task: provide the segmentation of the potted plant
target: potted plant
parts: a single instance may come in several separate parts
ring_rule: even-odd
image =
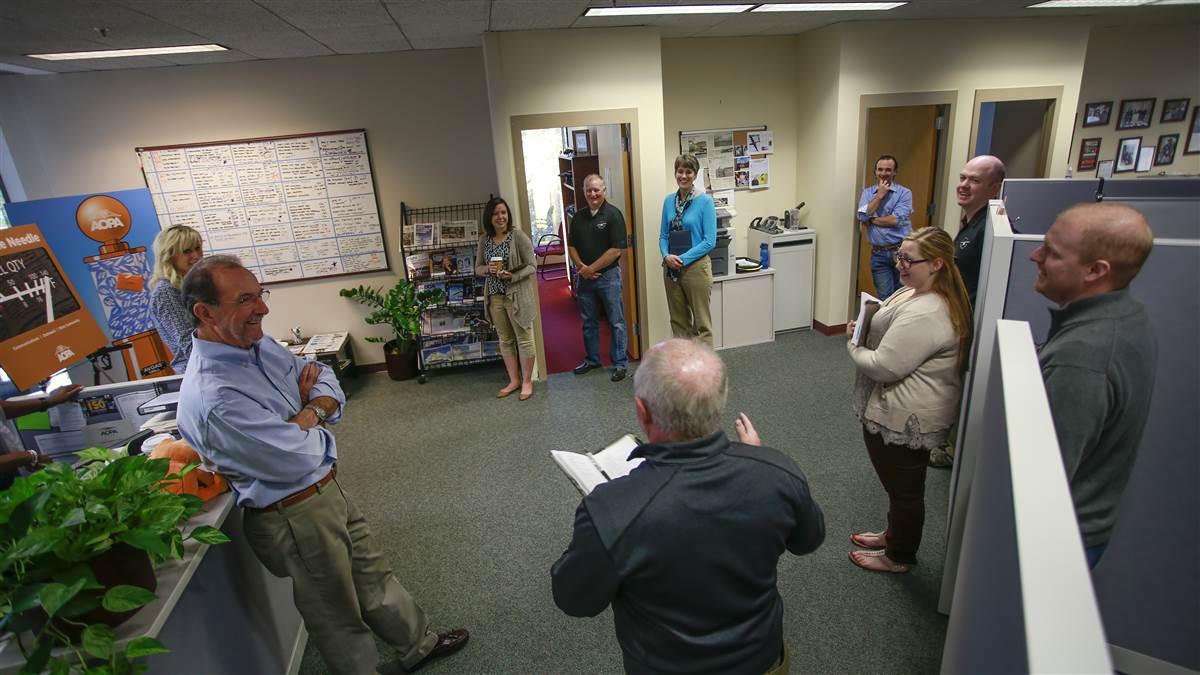
[[[360,285],[356,288],[341,289],[340,294],[375,310],[364,319],[368,325],[389,325],[394,335],[390,338],[378,337],[366,337],[369,342],[383,343],[388,374],[394,380],[410,379],[418,374],[417,359],[422,314],[430,307],[445,302],[446,296],[442,289],[429,289],[418,291],[415,283],[402,278],[388,291]]]
[[[77,454],[87,463],[77,467],[57,462],[29,476],[17,478],[10,488],[0,493],[0,608],[26,661],[21,673],[137,673],[145,668],[137,659],[169,650],[160,641],[146,637],[134,639],[117,649],[112,628],[155,599],[154,565],[169,558],[182,558],[184,537],[180,525],[204,505],[198,497],[163,491],[163,483],[178,480],[196,465],[190,465],[176,474],[168,474],[168,460],[124,455],[96,447]],[[225,543],[229,538],[212,526],[196,527],[188,537],[209,544]],[[50,658],[55,647],[70,647],[63,655]]]

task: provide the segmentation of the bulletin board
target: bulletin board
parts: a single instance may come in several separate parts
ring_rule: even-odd
[[[679,131],[680,153],[694,154],[700,162],[706,188],[718,205],[733,206],[733,190],[756,190],[770,188],[770,157],[773,153],[773,133],[764,125],[754,126],[683,131]]]
[[[169,146],[140,147],[136,150],[162,229],[185,224],[201,232],[205,253],[234,254],[264,284],[389,270],[389,266],[365,131],[361,129]]]

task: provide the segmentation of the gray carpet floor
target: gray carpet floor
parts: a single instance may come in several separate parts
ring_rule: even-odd
[[[527,402],[492,397],[506,379],[498,366],[434,372],[426,385],[391,381],[382,373],[358,377],[342,423],[334,428],[339,445],[339,480],[358,502],[401,581],[429,613],[436,628],[467,627],[473,636],[462,653],[430,664],[422,673],[618,673],[623,669],[609,611],[592,619],[574,619],[559,612],[551,598],[549,569],[568,543],[579,494],[548,456],[550,449],[595,450],[627,432],[640,433],[634,411],[632,378],[614,384],[599,370],[579,378],[567,372],[536,384],[536,396]],[[853,372],[842,338],[803,332],[783,335],[774,343],[722,351],[731,382],[725,427],[732,436],[734,415],[747,412],[766,443],[791,455],[804,471],[827,519],[827,540],[816,553],[798,558],[787,553],[780,561],[779,582],[786,609],[785,638],[791,652],[792,673],[926,673],[938,671],[947,621],[935,611],[942,570],[949,471],[930,469],[927,482],[925,534],[917,565],[909,575],[862,572],[847,559],[852,531],[883,529],[887,499],[869,463],[850,404]],[[310,642],[300,672],[306,675],[328,672],[325,664]],[[383,672],[396,671],[394,652],[380,643]]]

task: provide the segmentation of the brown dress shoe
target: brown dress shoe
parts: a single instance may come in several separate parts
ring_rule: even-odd
[[[410,673],[415,672],[437,658],[447,656],[454,653],[464,647],[469,639],[469,632],[464,628],[456,628],[438,634],[438,640],[433,649],[420,661],[405,670]]]

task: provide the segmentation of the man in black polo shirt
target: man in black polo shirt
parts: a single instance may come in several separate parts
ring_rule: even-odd
[[[627,340],[622,301],[620,257],[626,246],[626,223],[620,211],[606,201],[606,184],[599,175],[591,174],[584,179],[584,192],[588,207],[576,213],[570,222],[568,240],[569,254],[577,272],[576,295],[582,319],[582,330],[586,355],[585,360],[573,370],[577,376],[601,366],[599,351],[599,305],[603,305],[611,330],[611,342],[612,382],[618,382],[626,377],[628,364],[626,352]]]
[[[960,230],[955,239],[955,263],[964,281],[973,312],[975,307],[981,260],[988,201],[997,197],[1006,173],[1005,165],[996,156],[982,155],[971,159],[961,170],[956,191],[957,201],[963,210]]]

